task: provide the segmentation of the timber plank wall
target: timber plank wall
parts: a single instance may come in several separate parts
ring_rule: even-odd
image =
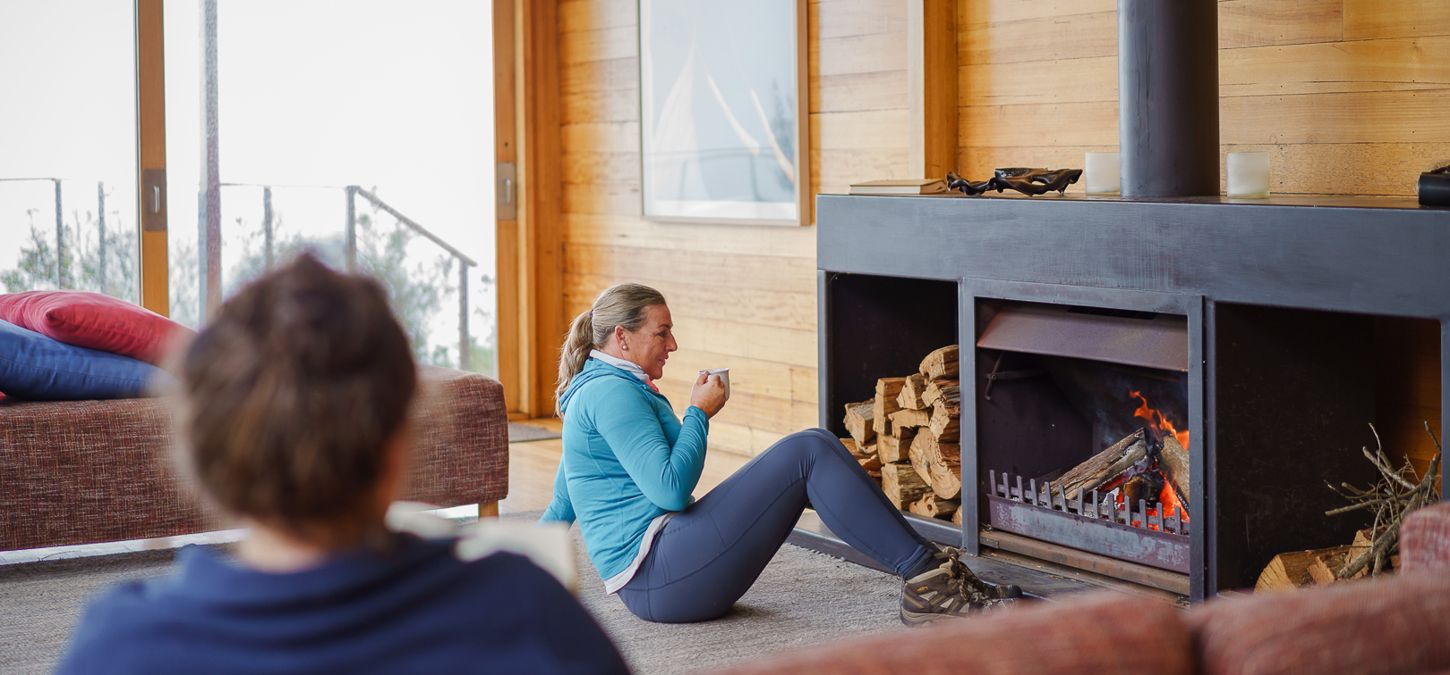
[[[659,288],[670,301],[682,347],[672,358],[661,388],[679,408],[687,404],[692,373],[701,367],[731,366],[733,399],[712,424],[711,451],[736,454],[743,461],[787,433],[817,424],[815,228],[655,223],[641,218],[637,0],[562,0],[559,9],[565,309],[569,317],[587,308],[599,291],[613,283],[636,280]],[[1273,189],[1276,193],[1412,195],[1417,172],[1450,160],[1450,5],[1445,0],[1221,0],[1219,8],[1222,151],[1267,149],[1271,157]],[[969,0],[957,3],[959,91],[958,168],[968,176],[985,177],[995,165],[1080,166],[1084,150],[1117,150],[1116,0]],[[899,0],[822,0],[808,3],[810,191],[843,192],[855,180],[908,176],[907,5]],[[1382,398],[1386,410],[1403,410],[1392,429],[1380,429],[1388,448],[1410,447],[1421,458],[1430,450],[1416,420],[1429,418],[1438,430],[1438,328],[1426,323],[1385,322]]]

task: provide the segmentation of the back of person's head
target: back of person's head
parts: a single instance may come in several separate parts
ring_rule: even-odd
[[[603,347],[616,326],[622,326],[628,331],[637,331],[646,320],[646,307],[666,304],[664,296],[653,288],[637,283],[626,283],[613,286],[601,292],[589,309],[576,316],[572,322],[561,349],[556,395],[556,414],[563,417],[557,401],[567,389],[572,379],[583,367],[592,349]]]
[[[179,358],[176,368],[181,400],[178,423],[183,465],[206,498],[227,513],[288,531],[320,544],[340,544],[358,538],[380,521],[379,482],[402,461],[389,452],[402,446],[409,405],[416,388],[416,370],[406,335],[392,314],[382,287],[370,278],[335,272],[307,253],[251,283],[227,301]]]

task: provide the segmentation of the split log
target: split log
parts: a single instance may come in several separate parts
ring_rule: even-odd
[[[928,434],[918,434],[911,445],[908,453],[912,468],[931,485],[933,493],[941,499],[958,499],[961,493],[960,462],[959,448],[954,458],[942,455],[942,445]]]
[[[926,378],[919,374],[914,374],[907,377],[906,381],[898,396],[898,404],[901,409],[920,410],[930,407],[922,399],[928,383]]]
[[[866,473],[879,483],[881,479],[881,469],[882,465],[878,456],[873,455],[869,457],[857,458],[858,463]]]
[[[945,442],[938,439],[929,433],[920,433],[913,439],[912,444],[921,443],[930,447],[925,450],[953,462],[960,462],[960,444],[953,442]]]
[[[932,414],[932,410],[910,409],[902,409],[888,415],[891,423],[892,432],[896,433],[905,428],[912,428],[929,426]]]
[[[934,350],[924,358],[920,365],[920,372],[928,378],[932,380],[956,376],[959,371],[959,353],[957,345],[950,345]]]
[[[853,457],[858,458],[867,456],[863,446],[857,443],[854,438],[847,437],[838,439]]]
[[[960,501],[955,499],[943,499],[934,494],[927,495],[911,503],[908,508],[911,513],[931,518],[942,518],[949,517],[960,508]]]
[[[873,409],[873,422],[876,433],[883,435],[891,433],[888,415],[900,409],[897,398],[906,381],[906,377],[895,377],[877,379]]]
[[[1333,547],[1329,548],[1281,553],[1273,558],[1260,574],[1255,587],[1256,592],[1298,588],[1315,585],[1315,580],[1309,569],[1322,561],[1325,566],[1333,565],[1336,571],[1347,557],[1349,547]],[[1339,560],[1338,565],[1333,562],[1336,556]]]
[[[959,442],[960,435],[958,414],[942,399],[934,405],[929,427],[938,441],[951,442]]]
[[[845,408],[844,425],[847,431],[860,447],[864,447],[873,441],[876,434],[873,423],[873,409],[874,401],[869,400],[855,403],[846,403]]]
[[[883,492],[891,503],[898,509],[904,509],[913,502],[931,493],[931,488],[915,471],[909,463],[888,463],[881,466]]]
[[[1331,549],[1327,549],[1309,566],[1308,571],[1313,583],[1318,586],[1328,585],[1339,581],[1338,574],[1352,554],[1352,547],[1338,547]]]
[[[934,406],[937,401],[943,398],[960,401],[960,381],[953,379],[946,379],[942,380],[934,380],[929,382],[922,396],[923,402],[928,406]]]
[[[1190,487],[1190,472],[1188,454],[1187,450],[1171,435],[1165,433],[1159,457],[1159,466],[1163,474],[1173,488],[1185,508],[1189,505],[1191,500]]]
[[[1071,469],[1050,484],[1054,494],[1060,488],[1066,499],[1073,502],[1080,493],[1085,493],[1101,486],[1148,457],[1148,448],[1143,430],[1139,429],[1093,457]],[[1045,486],[1041,489],[1042,499],[1046,499],[1049,487]]]
[[[900,430],[900,435],[895,434],[878,436],[877,448],[882,464],[908,461],[908,452],[916,434],[916,428],[907,428]]]
[[[958,506],[951,519],[954,524],[961,525],[963,516],[962,511],[962,507]]]

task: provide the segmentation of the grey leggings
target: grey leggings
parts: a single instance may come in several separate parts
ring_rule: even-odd
[[[721,617],[750,587],[787,538],[807,504],[813,506],[829,529],[853,547],[905,577],[915,576],[936,564],[932,546],[912,529],[834,435],[822,429],[809,429],[783,438],[665,525],[633,578],[617,593],[629,609],[643,620],[662,622],[695,622]]]

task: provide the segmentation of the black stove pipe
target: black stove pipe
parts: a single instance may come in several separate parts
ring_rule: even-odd
[[[1166,197],[1219,195],[1219,147],[1217,9],[1216,0],[1118,0],[1121,192],[1124,197]]]

